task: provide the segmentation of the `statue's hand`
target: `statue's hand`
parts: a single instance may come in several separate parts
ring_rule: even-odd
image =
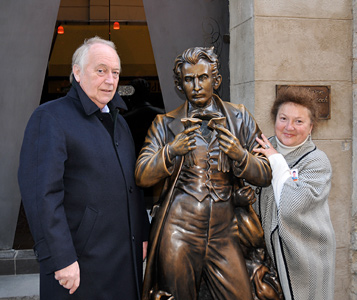
[[[255,193],[253,189],[249,186],[245,186],[243,187],[238,189],[234,192],[233,203],[234,201],[234,206],[238,206],[240,207],[247,206],[253,204],[256,200]]]
[[[196,143],[195,139],[196,135],[194,131],[200,128],[200,125],[196,125],[194,126],[186,129],[182,132],[176,135],[174,139],[171,143],[168,144],[169,150],[170,160],[174,159],[178,155],[182,156],[186,154],[190,151],[196,149]]]
[[[233,160],[238,162],[238,163],[243,159],[244,155],[244,150],[239,141],[229,130],[220,125],[219,125],[214,128],[217,130],[218,135],[218,139],[220,146],[219,146],[222,151],[226,154]]]

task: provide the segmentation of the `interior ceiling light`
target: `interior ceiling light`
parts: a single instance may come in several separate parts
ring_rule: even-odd
[[[59,25],[61,26],[58,26],[57,33],[60,34],[64,34],[64,30],[63,26]]]
[[[120,29],[120,25],[119,22],[114,22],[113,27],[114,30],[119,30]]]

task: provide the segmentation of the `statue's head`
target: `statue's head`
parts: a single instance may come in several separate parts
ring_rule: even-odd
[[[174,68],[173,70],[175,75],[175,84],[178,90],[186,95],[187,99],[195,106],[203,106],[207,105],[213,95],[213,91],[218,89],[221,83],[222,78],[218,70],[219,64],[217,56],[214,52],[214,47],[207,48],[199,47],[194,47],[186,50],[176,58]]]

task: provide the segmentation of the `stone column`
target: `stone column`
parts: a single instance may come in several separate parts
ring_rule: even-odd
[[[254,18],[254,0],[234,0],[229,2],[230,20],[230,86],[231,102],[244,104],[252,114],[254,114],[255,108],[255,51]]]
[[[353,14],[353,67],[352,72],[353,86],[353,112],[352,135],[352,182],[353,180],[352,189],[352,222],[351,245],[351,271],[352,275],[351,286],[351,300],[357,300],[357,0],[352,0]]]
[[[0,100],[1,107],[0,112],[0,155],[1,159],[0,180],[0,252],[12,249],[21,199],[17,181],[17,173],[20,149],[25,127],[31,113],[39,104],[53,36],[60,0],[34,0],[30,1],[12,0],[2,2],[0,12],[0,37],[1,41],[0,54],[1,63]]]

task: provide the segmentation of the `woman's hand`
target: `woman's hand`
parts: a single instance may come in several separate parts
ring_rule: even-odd
[[[256,137],[256,141],[261,145],[261,148],[254,148],[253,151],[258,153],[262,153],[264,155],[269,158],[271,155],[278,153],[267,138],[266,138],[264,134],[261,135],[262,139]]]

